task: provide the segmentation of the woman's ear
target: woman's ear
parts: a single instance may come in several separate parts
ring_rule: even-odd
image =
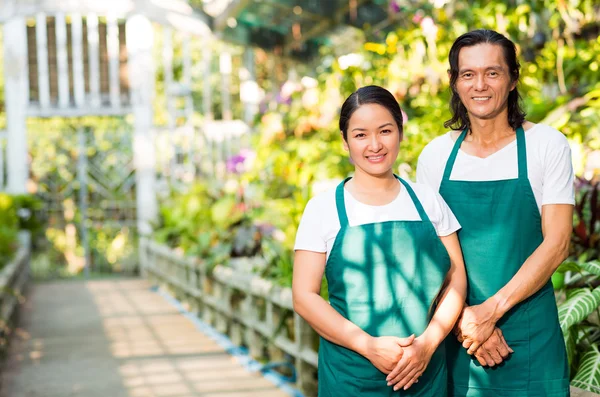
[[[349,149],[348,144],[345,138],[344,139],[344,135],[343,132],[340,132],[341,138],[342,138],[343,146],[344,150],[348,152],[349,152]]]

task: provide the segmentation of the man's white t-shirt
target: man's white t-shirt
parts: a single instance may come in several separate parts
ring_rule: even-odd
[[[571,151],[566,137],[554,128],[543,124],[537,124],[525,131],[528,174],[529,180],[540,212],[543,205],[550,204],[574,204],[574,176],[571,157]],[[459,150],[450,176],[450,180],[477,181],[506,180],[518,178],[517,139],[493,154],[485,158],[476,157]],[[432,140],[423,150],[418,160],[417,173],[417,182],[426,184],[439,191],[447,161],[455,144],[450,131],[443,135]]]
[[[303,250],[326,253],[328,257],[340,227],[336,203],[336,188],[331,188],[314,197],[307,203],[296,235],[295,250]],[[400,192],[396,198],[388,204],[380,206],[375,206],[364,204],[355,199],[345,188],[344,197],[349,226],[355,226],[364,224],[407,220],[412,221],[421,219],[417,210],[406,188],[402,185]],[[428,186],[407,181],[414,191],[439,236],[447,236],[461,228],[456,218],[440,195]]]

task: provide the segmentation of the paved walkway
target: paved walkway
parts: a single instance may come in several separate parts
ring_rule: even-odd
[[[234,397],[282,397],[288,395],[259,374],[249,372],[216,343],[198,331],[193,324],[163,298],[150,290],[147,281],[136,279],[132,280],[82,281],[68,281],[34,284],[20,312],[20,323],[12,342],[2,376],[2,397]]]

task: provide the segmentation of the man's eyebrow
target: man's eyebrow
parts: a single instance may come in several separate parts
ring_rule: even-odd
[[[486,71],[489,70],[503,71],[504,69],[502,66],[498,65],[494,65],[485,68]],[[462,68],[464,69],[459,69],[459,74],[461,74],[469,71],[473,71],[473,69],[471,68]]]

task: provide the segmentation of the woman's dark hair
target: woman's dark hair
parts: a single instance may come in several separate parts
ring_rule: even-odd
[[[452,118],[444,123],[445,128],[451,128],[455,130],[462,130],[470,127],[470,124],[467,111],[460,98],[456,90],[456,82],[458,78],[459,68],[458,62],[460,50],[464,48],[486,43],[500,46],[503,51],[505,63],[508,65],[511,82],[518,82],[520,73],[520,65],[517,59],[515,46],[513,42],[501,34],[492,30],[480,29],[466,33],[457,38],[450,49],[449,58],[450,67],[449,71],[450,75],[450,86],[452,94],[450,105],[450,109],[452,113]],[[508,95],[508,124],[515,130],[523,124],[526,114],[522,108],[520,102],[521,98],[516,86]]]
[[[389,111],[396,122],[401,138],[403,133],[403,118],[401,109],[395,97],[387,90],[379,86],[372,85],[359,88],[346,99],[341,108],[339,123],[339,127],[345,141],[347,141],[347,131],[349,121],[352,115],[361,105],[370,104],[375,104],[383,106]]]

